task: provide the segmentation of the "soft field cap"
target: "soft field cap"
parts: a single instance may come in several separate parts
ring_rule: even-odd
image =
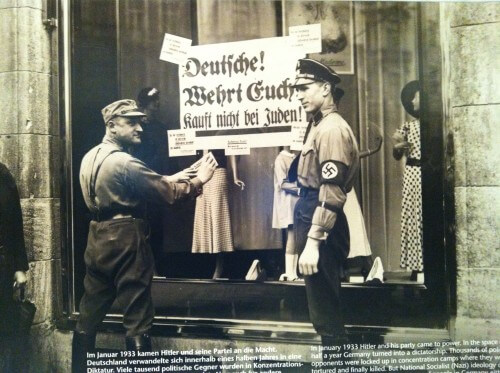
[[[130,99],[123,99],[114,102],[108,105],[101,110],[102,115],[105,123],[107,123],[112,119],[119,116],[126,117],[143,117],[147,115],[140,111],[135,101]]]

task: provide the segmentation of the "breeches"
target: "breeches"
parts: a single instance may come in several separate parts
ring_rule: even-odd
[[[97,326],[103,319],[115,299],[123,308],[124,319],[123,324],[127,331],[127,336],[134,336],[148,332],[151,327],[154,315],[154,309],[151,296],[151,287],[154,263],[150,247],[145,235],[147,224],[141,219],[127,218],[98,222],[94,221],[90,223],[87,247],[85,253],[86,274],[84,281],[84,294],[80,302],[80,317],[76,327],[78,331],[90,334],[95,333]]]
[[[338,212],[335,224],[326,241],[321,243],[318,267],[318,272],[309,276],[304,276],[310,318],[316,331],[322,336],[336,336],[344,333],[344,324],[341,310],[340,297],[341,279],[343,272],[343,265],[349,251],[349,230],[344,212]],[[300,198],[295,208],[294,217],[294,225],[296,241],[296,246],[300,255],[304,249],[315,209],[318,204],[318,193],[309,193],[304,197]]]

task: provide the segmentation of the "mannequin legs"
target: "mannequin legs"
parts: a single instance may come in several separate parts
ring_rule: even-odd
[[[216,256],[216,265],[214,273],[212,278],[214,279],[221,278],[224,268],[224,258],[223,253],[217,253]]]
[[[285,255],[285,273],[280,276],[280,281],[293,281],[298,278],[297,271],[298,255],[295,249],[295,237],[292,225],[287,228],[286,254]]]

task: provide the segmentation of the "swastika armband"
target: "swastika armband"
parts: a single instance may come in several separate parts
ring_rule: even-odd
[[[320,164],[321,172],[321,181],[320,179],[321,184],[325,184],[325,183],[338,185],[343,186],[344,184],[347,171],[347,167],[344,163],[337,161],[332,160],[328,160]]]

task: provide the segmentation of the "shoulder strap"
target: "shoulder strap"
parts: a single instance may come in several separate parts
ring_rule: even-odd
[[[97,177],[101,167],[105,160],[112,154],[116,152],[120,152],[121,151],[116,149],[108,150],[102,148],[104,147],[99,147],[94,158],[91,170],[92,172],[91,176],[89,180],[89,188],[88,188],[90,200],[95,210],[99,211],[96,201],[96,194],[95,190]],[[96,167],[96,162],[99,154],[102,151],[107,152],[100,161],[99,159],[97,166]]]

